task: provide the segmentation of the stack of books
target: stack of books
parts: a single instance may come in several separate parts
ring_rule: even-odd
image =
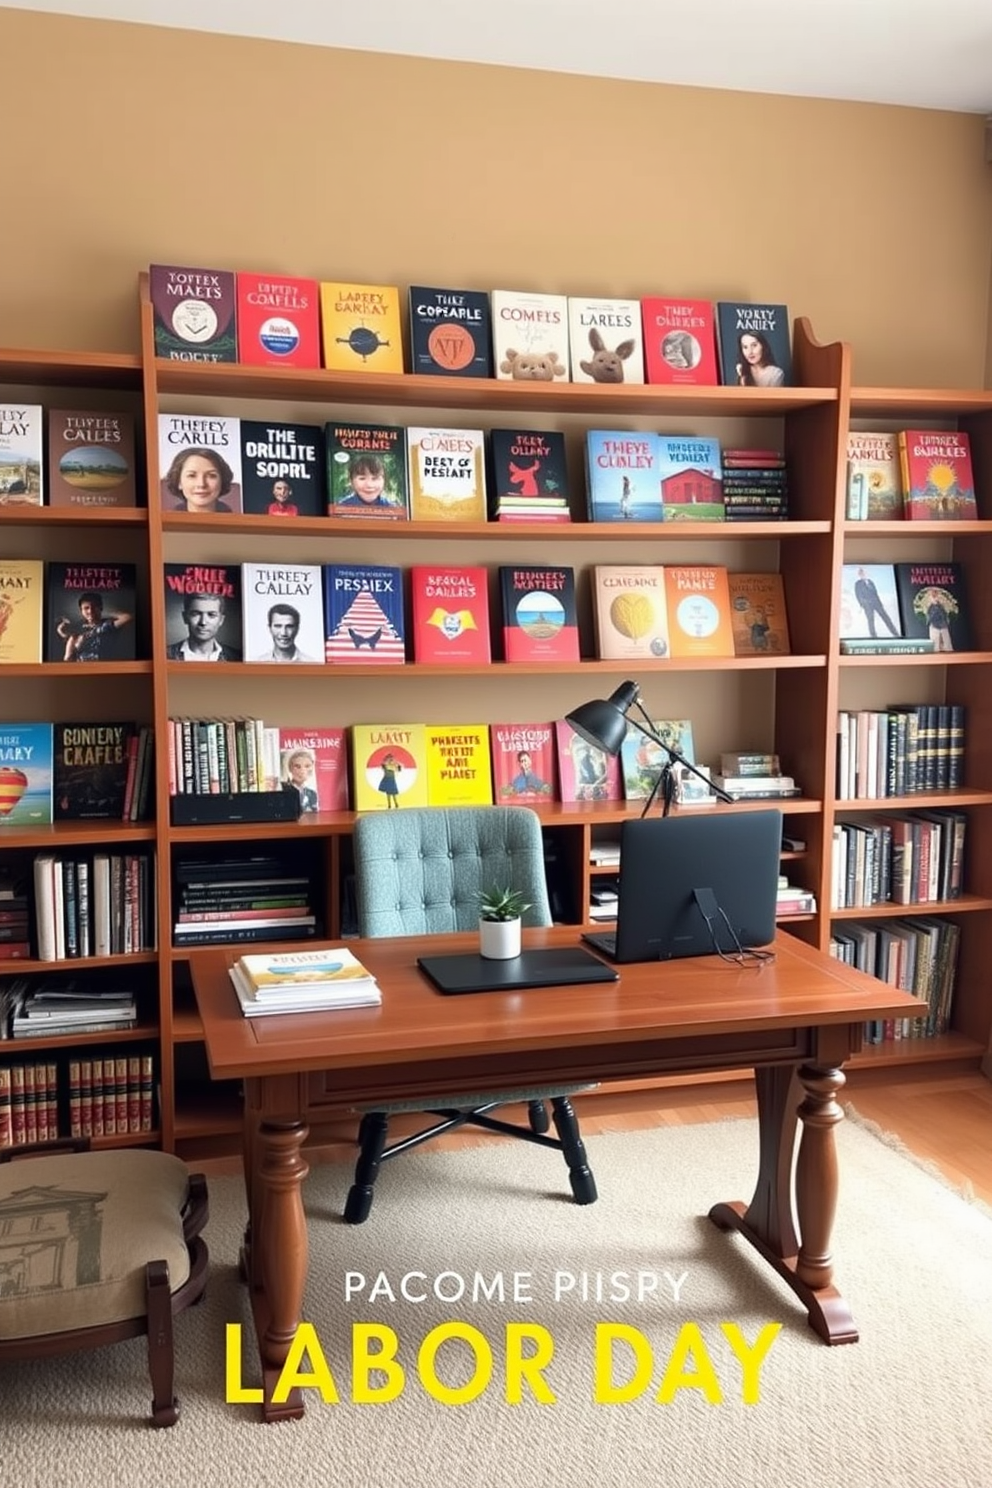
[[[793,777],[782,773],[778,756],[774,754],[736,752],[721,754],[721,772],[711,774],[712,784],[736,800],[780,799],[802,795]]]
[[[131,991],[101,989],[93,983],[71,979],[32,985],[25,979],[19,979],[10,1014],[10,1035],[13,1039],[64,1036],[98,1032],[114,1032],[134,1028],[137,1016],[135,996]]]
[[[320,950],[242,956],[230,969],[230,976],[243,1013],[247,1017],[377,1005],[381,1003],[381,993],[375,979],[349,950],[339,947]]]

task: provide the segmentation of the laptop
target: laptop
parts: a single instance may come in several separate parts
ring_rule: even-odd
[[[525,950],[518,956],[502,960],[483,957],[476,953],[455,953],[418,958],[418,964],[441,993],[448,994],[516,990],[567,985],[580,983],[615,982],[619,973],[579,945]]]
[[[774,938],[783,818],[778,809],[699,816],[684,815],[623,821],[622,827],[616,931],[583,933],[581,939],[619,964],[717,954],[735,955],[740,949],[767,945]]]

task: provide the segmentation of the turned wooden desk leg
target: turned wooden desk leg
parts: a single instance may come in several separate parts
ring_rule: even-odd
[[[795,1189],[801,1241],[796,1264],[796,1274],[801,1281],[815,1289],[829,1287],[834,1276],[830,1243],[838,1196],[838,1167],[834,1129],[844,1117],[836,1098],[846,1081],[842,1069],[803,1065],[799,1071],[799,1079],[806,1093],[797,1113],[803,1126],[796,1165]]]
[[[301,1186],[309,1170],[300,1150],[309,1130],[303,1122],[270,1123],[262,1119],[253,1138],[257,1163],[253,1177],[252,1277],[262,1285],[253,1295],[264,1388],[263,1414],[267,1420],[303,1415],[303,1403],[297,1390],[284,1404],[273,1406],[271,1395],[299,1324],[307,1273],[308,1241]]]

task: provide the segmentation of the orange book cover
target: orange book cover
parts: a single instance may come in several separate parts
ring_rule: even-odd
[[[750,573],[728,574],[735,656],[772,654],[785,655],[791,653],[782,575],[776,572]]]
[[[664,572],[671,655],[675,657],[731,657],[735,655],[730,594],[727,568],[717,565],[666,565]]]
[[[398,286],[369,285],[322,281],[319,285],[324,367],[333,370],[403,373],[404,367]]]

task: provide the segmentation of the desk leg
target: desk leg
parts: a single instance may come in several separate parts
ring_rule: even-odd
[[[263,1419],[270,1421],[303,1416],[304,1408],[301,1391],[293,1391],[285,1402],[272,1403],[272,1395],[299,1323],[307,1272],[308,1244],[301,1185],[309,1170],[300,1153],[308,1128],[300,1121],[280,1123],[260,1120],[252,1133],[252,1174],[250,1188],[250,1219],[244,1269],[249,1282],[263,1378]]]

